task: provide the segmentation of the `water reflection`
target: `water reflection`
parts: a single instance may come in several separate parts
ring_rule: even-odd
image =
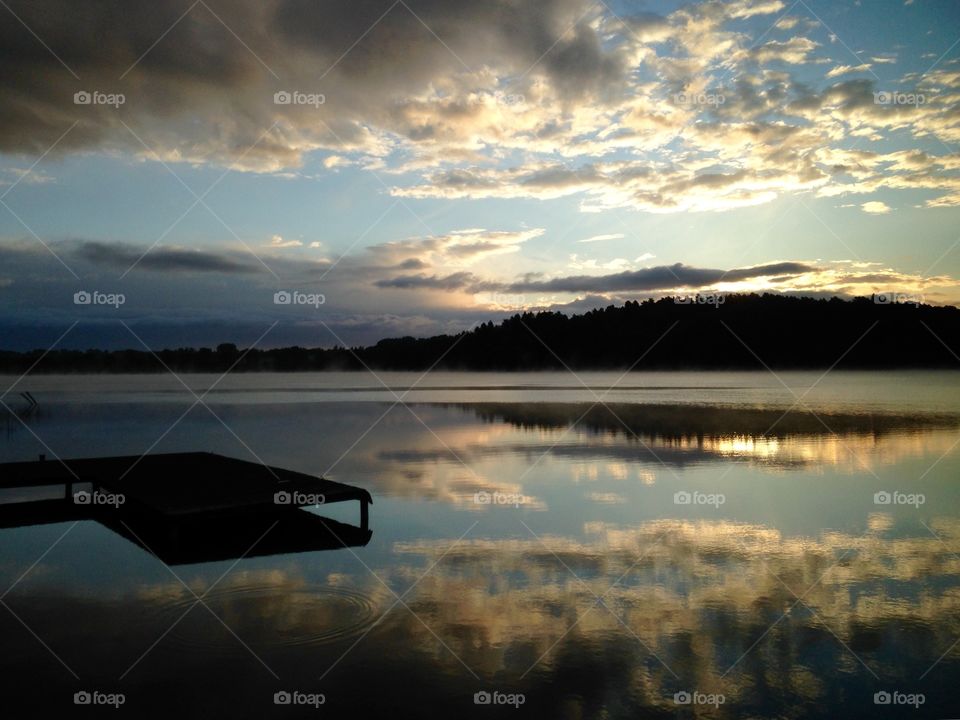
[[[871,716],[873,692],[892,685],[927,693],[927,710],[945,711],[956,704],[948,682],[960,667],[960,645],[951,645],[960,632],[960,521],[938,517],[925,535],[895,537],[891,517],[875,513],[865,534],[826,532],[815,538],[790,538],[767,526],[721,521],[658,520],[633,526],[587,523],[580,539],[545,531],[512,538],[413,539],[394,542],[392,563],[349,573],[332,573],[319,585],[292,568],[240,572],[208,594],[217,574],[201,574],[189,580],[189,591],[173,579],[142,586],[130,597],[64,597],[56,604],[45,593],[19,593],[9,602],[45,631],[45,638],[77,659],[79,648],[110,638],[110,669],[118,672],[201,596],[231,632],[198,610],[173,628],[155,659],[129,682],[136,689],[173,657],[244,664],[249,674],[260,660],[287,676],[308,657],[314,679],[343,657],[327,678],[327,693],[336,697],[338,682],[366,668],[388,673],[376,681],[382,692],[350,700],[356,706],[384,710],[410,672],[431,680],[454,676],[453,687],[497,686],[527,693],[531,706],[568,718],[589,710],[600,692],[615,693],[623,718],[633,711],[674,713],[673,694],[686,688],[725,695],[721,716],[738,717],[776,707],[786,715],[835,716],[830,705],[844,695],[845,717]],[[406,588],[421,577],[425,565],[432,568],[401,607],[384,585]],[[437,698],[444,711],[472,712],[467,696]],[[63,607],[82,624],[65,627],[51,617]],[[23,633],[13,633],[8,652],[29,652]],[[361,635],[366,639],[356,655],[342,655]]]
[[[396,543],[396,553],[448,559],[422,585],[419,597],[425,612],[445,626],[471,626],[477,634],[465,638],[459,648],[468,655],[483,643],[502,649],[499,665],[488,665],[487,672],[528,670],[509,648],[533,642],[538,653],[547,653],[569,628],[570,620],[593,608],[589,620],[581,620],[577,629],[582,633],[616,630],[620,618],[669,664],[671,636],[698,635],[703,648],[697,672],[721,677],[738,657],[729,654],[752,643],[751,630],[789,610],[800,596],[850,646],[865,648],[864,635],[893,622],[924,632],[960,630],[960,521],[942,518],[933,522],[927,536],[890,537],[891,518],[877,513],[862,536],[833,531],[816,538],[790,538],[769,527],[724,521],[659,520],[628,528],[599,522],[584,526],[584,540],[546,533],[524,538],[466,540],[451,550],[449,541],[412,541]],[[883,646],[894,639],[879,636],[865,658],[884,662]],[[703,631],[721,615],[733,623],[721,637]],[[808,625],[787,616],[787,626],[795,632]],[[611,612],[601,612],[596,603],[599,597]]]
[[[258,652],[280,652],[289,648],[332,644],[358,637],[368,631],[389,605],[389,592],[384,588],[355,588],[352,577],[332,574],[322,583],[311,582],[297,573],[275,569],[240,572],[214,585],[215,578],[196,576],[187,588],[179,584],[144,586],[136,592],[136,603],[149,609],[151,620],[161,632],[191,607],[199,595],[210,610],[223,619],[233,632]],[[199,612],[190,622],[178,623],[169,634],[171,643],[195,653],[239,655],[245,650],[230,633],[212,632],[207,619]]]
[[[960,665],[960,503],[956,415],[908,413],[791,414],[784,418],[747,408],[616,407],[613,415],[585,404],[488,403],[481,405],[417,404],[410,409],[378,403],[216,405],[217,414],[266,462],[355,484],[373,491],[375,535],[366,546],[331,552],[294,552],[174,567],[186,587],[158,560],[97,523],[82,522],[47,554],[67,524],[0,531],[0,575],[11,590],[2,600],[30,629],[0,606],[1,658],[11,716],[28,715],[37,698],[24,690],[42,682],[51,705],[65,705],[77,687],[122,688],[130,700],[119,716],[269,717],[277,714],[272,693],[283,688],[326,693],[326,717],[496,717],[498,709],[472,704],[481,688],[526,694],[524,707],[504,714],[551,718],[724,717],[874,717],[905,710],[873,705],[875,691],[924,692],[927,702],[912,717],[951,717],[960,713],[953,682]],[[30,419],[32,429],[63,456],[142,451],[184,411],[167,400],[164,405],[46,406],[47,414]],[[240,457],[236,438],[200,408],[163,439],[162,451],[209,449]],[[728,503],[717,508],[675,504],[680,489],[726,493]],[[896,489],[926,493],[926,505],[876,505],[875,492]],[[722,693],[727,701],[718,708],[676,706],[674,692]],[[37,452],[27,432],[4,448],[17,459]],[[521,496],[524,503],[496,505],[475,502],[479,492]],[[77,682],[47,649],[77,671]]]
[[[722,464],[737,462],[769,472],[806,471],[867,474],[914,459],[935,458],[949,453],[960,440],[960,419],[954,415],[839,414],[815,415],[811,413],[676,406],[603,408],[580,404],[482,404],[454,406],[459,422],[431,424],[432,432],[411,438],[377,437],[377,454],[362,456],[369,467],[379,469],[376,481],[381,491],[398,496],[427,498],[475,510],[474,493],[527,494],[530,509],[545,509],[548,505],[521,483],[503,481],[501,477],[528,477],[527,467],[552,459],[561,463],[555,472],[567,475],[575,482],[596,480],[602,475],[613,480],[633,479],[647,485],[655,484],[658,472],[676,476],[677,471],[707,463]],[[615,503],[614,493],[592,493],[596,502]],[[481,424],[464,423],[460,417],[478,416]],[[421,413],[446,406],[416,406]]]
[[[601,656],[625,634],[637,643],[632,689],[648,703],[669,711],[676,687],[724,693],[739,717],[745,707],[770,708],[772,697],[790,698],[790,704],[816,703],[828,697],[834,672],[863,683],[901,682],[917,688],[921,674],[933,666],[941,681],[956,672],[960,645],[952,645],[960,630],[960,524],[955,518],[937,518],[925,536],[890,537],[891,517],[877,513],[863,536],[831,531],[816,538],[789,538],[768,527],[727,522],[654,521],[633,528],[589,523],[583,541],[546,533],[532,538],[469,541],[450,551],[448,542],[423,541],[398,544],[397,552],[432,557],[445,553],[449,560],[427,580],[416,605],[435,627],[457,628],[455,651],[490,675],[549,677],[561,672],[567,654],[586,650]],[[955,696],[941,685],[942,696],[932,701],[948,705]]]
[[[852,474],[872,473],[914,459],[935,458],[950,451],[960,436],[959,416],[942,413],[786,413],[781,410],[679,405],[592,407],[583,403],[547,403],[415,404],[409,408],[387,404],[331,402],[217,406],[228,430],[200,407],[191,411],[169,403],[124,405],[115,403],[87,406],[46,404],[46,412],[31,420],[31,430],[62,457],[79,457],[98,452],[87,440],[91,431],[109,439],[109,452],[135,455],[150,447],[183,413],[187,413],[153,452],[209,450],[366,486],[380,495],[441,502],[472,510],[475,492],[528,495],[530,509],[549,507],[549,502],[530,483],[545,466],[575,481],[601,476],[652,484],[660,474],[672,477],[703,466],[736,463],[764,471],[833,471]],[[25,431],[1,449],[5,460],[31,459],[48,450]]]

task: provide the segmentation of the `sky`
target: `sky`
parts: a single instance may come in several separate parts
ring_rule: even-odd
[[[893,291],[934,304],[960,304],[960,4],[952,0],[735,0],[728,2],[616,2],[612,0],[332,0],[221,0],[133,1],[3,0],[0,19],[0,349],[212,346],[227,341],[246,347],[364,345],[386,337],[454,332],[525,309],[551,308],[571,312],[663,295],[762,291],[845,297]]]

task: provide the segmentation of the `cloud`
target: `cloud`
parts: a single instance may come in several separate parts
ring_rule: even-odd
[[[375,292],[369,279],[387,271],[346,262],[324,278],[331,264],[282,251],[257,258],[244,248],[199,252],[174,248],[73,240],[48,242],[51,249],[79,276],[79,280],[54,261],[43,246],[31,239],[23,241],[0,241],[0,334],[5,348],[48,347],[78,319],[80,324],[65,340],[68,347],[125,348],[135,341],[118,319],[130,325],[151,347],[210,346],[219,342],[252,343],[276,323],[261,345],[271,347],[288,345],[331,346],[339,342],[327,327],[348,344],[371,344],[385,337],[453,333],[492,316],[488,309],[477,306],[459,307],[428,302],[418,293],[395,293],[386,306],[383,292]],[[119,309],[74,306],[73,294],[81,289],[124,293],[127,302]],[[278,289],[325,293],[327,302],[320,309],[274,305],[273,298]],[[141,255],[143,260],[126,276],[120,277]],[[271,274],[260,260],[267,264],[278,276]]]
[[[503,264],[480,261],[470,265],[432,265],[425,259],[408,254],[431,237],[395,241],[405,252],[365,251],[342,259],[330,273],[331,263],[280,250],[259,259],[243,248],[199,251],[173,247],[78,241],[50,241],[50,248],[81,278],[80,282],[58,264],[53,272],[48,250],[32,240],[0,242],[0,331],[6,348],[47,347],[77,319],[84,321],[70,337],[70,347],[129,347],[131,336],[116,320],[123,319],[154,348],[227,342],[251,343],[276,323],[264,343],[268,346],[297,345],[369,344],[385,337],[452,333],[524,308],[548,307],[584,310],[637,299],[695,292],[776,292],[824,297],[893,292],[922,296],[930,304],[960,302],[960,281],[948,275],[924,276],[900,272],[881,264],[846,261],[787,260],[725,270],[684,264],[604,270],[599,262],[590,270],[565,269],[554,275],[523,273],[510,275]],[[120,309],[76,308],[72,294],[83,288],[125,293],[127,303]],[[321,309],[274,305],[273,298],[278,288],[323,293],[328,301]],[[473,235],[495,232],[475,229],[457,232]],[[142,257],[133,272],[121,277],[131,264]]]
[[[373,281],[378,288],[473,296],[491,308],[505,309],[510,308],[550,307],[582,310],[642,298],[692,292],[774,292],[819,297],[845,297],[866,296],[881,292],[896,292],[921,297],[929,303],[955,303],[960,297],[960,281],[950,276],[925,276],[900,272],[880,264],[857,261],[784,261],[728,270],[695,267],[679,263],[647,268],[585,274],[570,274],[547,278],[531,275],[512,280],[486,278],[471,272],[441,273],[392,274]],[[592,269],[603,270],[596,263]]]
[[[231,253],[202,251],[194,249],[170,247],[143,248],[129,244],[88,241],[83,243],[73,251],[80,258],[96,265],[107,266],[121,269],[125,271],[135,266],[146,270],[159,271],[170,273],[211,273],[242,274],[263,272],[263,268],[253,260],[249,260]]]
[[[148,156],[138,138],[165,160],[235,165],[241,169],[273,171],[302,165],[304,154],[323,147],[334,152],[327,164],[332,170],[348,161],[351,150],[382,154],[394,140],[388,134],[415,140],[443,135],[442,123],[415,121],[403,112],[406,103],[431,88],[444,86],[460,94],[459,81],[493,92],[497,82],[485,68],[494,69],[499,77],[517,76],[528,70],[530,81],[544,81],[558,98],[583,102],[607,93],[628,75],[625,50],[606,47],[594,23],[599,13],[581,0],[546,0],[535,5],[475,3],[464,0],[416,3],[416,9],[400,4],[386,10],[378,0],[332,0],[321,5],[307,0],[240,0],[210,8],[202,3],[187,10],[170,4],[132,4],[122,8],[109,0],[92,0],[81,10],[66,0],[10,0],[10,11],[33,31],[28,34],[18,21],[0,27],[0,60],[7,69],[0,81],[6,103],[0,117],[0,151],[36,153],[48,149],[75,120],[80,122],[58,143],[58,153],[86,149],[115,149]],[[125,94],[121,108],[73,104],[77,91]],[[274,103],[276,92],[324,94],[325,103]],[[36,41],[41,37],[67,67]]]
[[[784,30],[790,30],[796,27],[802,20],[802,18],[795,16],[784,16],[778,20],[775,26],[777,29]]]
[[[362,261],[378,266],[391,266],[407,263],[414,263],[421,267],[440,266],[458,266],[469,265],[499,255],[518,252],[524,243],[543,234],[545,229],[535,228],[521,231],[498,231],[483,229],[468,229],[453,231],[445,234],[420,238],[413,238],[370,246],[365,252],[368,258]]]
[[[789,64],[802,64],[807,62],[812,52],[820,45],[809,38],[797,36],[786,41],[770,41],[756,48],[751,51],[751,58],[759,63],[768,63],[774,61]]]
[[[845,74],[859,72],[866,72],[871,70],[872,65],[868,63],[864,63],[856,66],[841,65],[836,66],[826,73],[826,78],[833,78]]]
[[[425,184],[394,190],[399,197],[481,198],[522,198],[552,199],[579,194],[587,194],[580,208],[593,211],[621,207],[630,207],[656,213],[688,211],[717,211],[769,202],[783,191],[813,188],[828,181],[829,177],[808,161],[798,160],[784,168],[765,170],[745,168],[727,171],[697,172],[695,167],[666,166],[654,174],[646,165],[622,161],[590,165],[572,169],[556,164],[532,169],[528,166],[503,170],[476,168],[466,171],[442,171],[429,176]]]
[[[886,214],[891,212],[891,208],[881,201],[870,201],[862,204],[861,207],[864,212],[871,214]]]
[[[590,243],[603,241],[617,239],[621,239],[626,236],[622,233],[614,233],[612,234],[602,234],[593,236],[577,241],[581,243]]]
[[[776,22],[777,36],[755,46],[744,22],[764,23],[787,6],[778,0],[697,3],[665,13],[624,12],[622,19],[587,0],[547,0],[533,4],[427,0],[385,7],[375,0],[237,0],[217,8],[218,20],[202,2],[188,11],[165,4],[120,6],[108,0],[91,0],[81,9],[66,0],[11,0],[10,7],[83,81],[77,80],[17,22],[0,26],[1,87],[5,101],[0,113],[0,152],[41,154],[58,141],[52,155],[91,150],[288,175],[316,153],[322,175],[349,167],[374,168],[392,178],[391,192],[398,197],[459,199],[485,197],[554,199],[579,195],[584,212],[623,207],[650,212],[719,211],[767,203],[784,194],[844,184],[821,160],[850,137],[877,140],[893,135],[960,142],[957,114],[960,74],[943,69],[903,80],[928,92],[928,103],[918,108],[875,104],[870,79],[824,86],[794,77],[800,65],[826,60],[814,22],[787,15]],[[79,90],[123,93],[127,101],[119,108],[72,103]],[[277,91],[325,97],[325,102],[274,103]],[[870,66],[837,65],[825,74],[828,81]],[[934,204],[953,204],[954,193],[946,187]]]
[[[303,242],[298,240],[287,240],[279,235],[273,235],[269,243],[264,247],[279,249],[297,247],[303,246]],[[319,244],[311,244],[311,247],[319,246]]]
[[[696,268],[678,263],[671,266],[661,266],[600,276],[570,276],[535,282],[512,283],[505,290],[517,292],[631,292],[681,288],[696,288],[709,286],[721,281],[734,282],[747,279],[813,271],[811,266],[801,263],[785,262],[724,271],[715,269]]]
[[[385,280],[380,280],[375,283],[377,287],[386,288],[411,289],[421,289],[456,290],[471,286],[480,284],[480,280],[474,274],[467,272],[458,272],[446,276],[428,275],[424,274],[401,276]]]
[[[35,168],[20,168],[14,167],[0,170],[0,173],[12,176],[12,179],[0,178],[0,186],[10,186],[22,183],[29,185],[41,185],[51,183],[55,181],[55,177],[40,171]]]
[[[836,167],[852,177],[850,181],[822,186],[817,192],[821,196],[868,195],[883,189],[937,191],[941,194],[924,202],[925,207],[946,207],[960,204],[960,154],[934,156],[919,150],[908,150],[886,153],[870,152],[848,153],[841,151],[832,151],[828,157],[838,162]]]
[[[328,169],[332,169],[347,166],[354,164],[350,159],[340,155],[330,155],[323,160],[323,166]]]
[[[425,274],[400,276],[377,281],[376,286],[384,288],[462,290],[469,292],[546,293],[597,293],[650,291],[670,289],[707,287],[722,281],[731,283],[754,278],[779,276],[815,271],[814,267],[803,263],[785,262],[727,270],[697,268],[678,263],[671,266],[661,266],[602,275],[584,275],[557,277],[545,280],[527,280],[515,282],[485,281],[470,273],[455,273],[443,277]]]
[[[786,5],[780,0],[738,0],[728,3],[726,10],[729,17],[734,18],[747,18],[759,15],[767,15],[777,13],[783,10]]]

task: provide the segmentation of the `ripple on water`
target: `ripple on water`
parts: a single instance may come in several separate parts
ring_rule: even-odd
[[[167,642],[193,650],[220,653],[244,652],[243,647],[231,631],[254,649],[284,648],[323,645],[359,636],[375,623],[380,614],[372,599],[357,590],[344,587],[309,585],[294,587],[270,585],[239,585],[215,590],[203,597],[203,602],[227,625],[226,629],[199,604],[168,633]],[[161,615],[172,623],[197,601],[191,594],[164,605]]]

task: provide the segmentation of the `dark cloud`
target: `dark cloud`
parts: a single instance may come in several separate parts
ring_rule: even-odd
[[[553,279],[541,282],[513,284],[509,289],[514,292],[621,292],[654,290],[677,287],[705,287],[721,281],[734,282],[754,278],[815,271],[815,267],[793,262],[787,262],[728,270],[696,268],[678,263],[671,266],[662,266],[599,276],[575,276]]]
[[[410,258],[400,263],[398,267],[403,270],[410,270],[425,269],[429,267],[427,263],[418,258]]]
[[[671,27],[669,20],[665,16],[650,12],[637,12],[630,15],[625,14],[621,16],[622,21],[629,27],[632,32],[642,37],[658,38],[656,37],[667,35]]]
[[[589,4],[578,0],[540,0],[536,3],[495,0],[491,2],[471,2],[467,0],[410,0],[391,9],[392,0],[333,0],[319,4],[313,0],[281,0],[274,13],[274,25],[298,49],[322,54],[324,59],[334,63],[365,32],[371,41],[362,43],[341,60],[343,74],[358,80],[376,79],[405,86],[412,80],[422,83],[441,69],[462,63],[472,69],[489,66],[494,58],[515,70],[545,72],[566,96],[580,96],[597,92],[623,76],[626,67],[618,54],[602,49],[600,36],[590,25]]]
[[[856,79],[838,83],[825,90],[821,96],[821,104],[826,106],[833,105],[838,105],[841,110],[851,110],[859,108],[868,108],[872,109],[875,105],[874,96],[874,81],[867,79]]]
[[[77,324],[58,347],[80,348],[97,347],[116,349],[140,345],[120,321],[129,325],[152,347],[209,346],[220,342],[251,343],[276,324],[260,345],[332,346],[339,343],[334,334],[350,345],[369,345],[385,337],[452,333],[495,316],[482,306],[450,309],[422,306],[415,292],[388,307],[371,290],[366,276],[338,271],[320,283],[312,274],[313,264],[298,257],[262,257],[281,278],[274,278],[254,257],[245,251],[209,253],[198,263],[194,252],[185,260],[156,247],[142,261],[156,254],[167,267],[157,271],[140,266],[121,278],[130,263],[145,252],[149,246],[117,245],[77,240],[50,243],[50,247],[77,276],[51,259],[50,253],[36,241],[26,241],[0,244],[0,349],[48,348],[71,325]],[[274,304],[274,294],[280,289],[325,293],[326,303],[318,308]],[[74,304],[74,294],[81,290],[124,294],[125,302],[119,307]],[[229,271],[233,265],[249,263],[260,272]]]
[[[215,253],[197,250],[161,247],[149,250],[132,245],[95,242],[84,242],[75,252],[77,256],[96,265],[106,265],[126,270],[134,266],[149,270],[169,272],[184,272],[225,273],[229,274],[266,272],[266,269],[255,260],[238,259],[226,253]]]
[[[264,345],[323,346],[337,344],[333,333],[349,345],[371,344],[385,337],[456,332],[478,322],[498,319],[535,304],[571,299],[566,306],[550,305],[570,313],[635,299],[699,290],[721,281],[734,282],[763,277],[789,293],[815,295],[827,281],[831,286],[824,296],[888,290],[939,297],[936,288],[955,286],[955,281],[945,276],[922,278],[850,262],[830,263],[780,262],[725,271],[679,264],[605,275],[547,278],[532,272],[508,282],[456,268],[450,270],[411,268],[414,272],[400,274],[402,261],[383,264],[345,258],[332,273],[316,276],[317,265],[294,252],[263,256],[279,278],[266,271],[253,256],[241,250],[202,253],[155,247],[132,273],[121,275],[148,247],[81,241],[51,242],[50,247],[76,275],[58,264],[52,273],[50,252],[31,238],[13,243],[0,243],[0,347],[11,349],[47,348],[69,326],[79,323],[62,345],[70,347],[130,347],[136,342],[120,321],[132,326],[153,347],[251,342],[276,323]],[[276,304],[275,293],[280,289],[324,293],[327,302],[319,307]],[[81,290],[124,294],[125,302],[119,307],[74,304],[74,294]],[[477,293],[476,302],[438,303],[438,292]],[[254,273],[236,269],[236,265],[260,269]],[[155,268],[140,266],[153,256]]]
[[[444,276],[422,274],[402,276],[376,281],[375,286],[382,288],[421,289],[458,290],[476,286],[482,282],[474,274],[467,272],[458,272]]]
[[[10,0],[0,31],[0,93],[0,152],[42,153],[76,121],[80,121],[58,144],[56,153],[92,147],[144,152],[138,140],[122,125],[121,120],[162,155],[225,163],[244,154],[244,167],[270,169],[297,165],[303,152],[318,147],[361,146],[369,139],[370,127],[383,128],[414,140],[428,140],[438,129],[407,117],[398,103],[447,81],[453,74],[497,66],[500,76],[546,77],[560,97],[581,99],[606,95],[628,76],[622,49],[604,48],[585,0],[543,0],[537,3],[454,0],[413,0],[395,5],[391,0],[210,0],[192,7],[189,2],[124,2],[92,0],[79,5],[68,0]],[[282,89],[325,94],[327,102],[321,107],[274,106],[272,93]],[[126,102],[118,108],[75,105],[72,97],[78,90],[124,93]],[[278,118],[281,126],[261,138],[261,134]],[[335,130],[332,138],[318,118]],[[455,104],[443,111],[457,113]]]
[[[569,168],[562,166],[551,167],[522,176],[518,180],[521,185],[543,188],[562,188],[580,185],[586,183],[599,181],[600,176],[592,165],[588,165],[581,168]]]
[[[181,22],[176,21],[189,5],[174,2],[120,3],[109,0],[92,0],[79,5],[63,0],[11,1],[0,29],[0,63],[6,69],[0,78],[4,101],[0,115],[0,150],[11,152],[45,151],[75,120],[80,123],[58,143],[57,151],[109,144],[110,136],[120,136],[112,143],[133,147],[135,142],[118,121],[120,117],[147,132],[146,118],[169,119],[188,109],[193,99],[201,112],[203,95],[227,97],[226,92],[252,81],[259,73],[257,61],[200,4]],[[74,105],[73,94],[79,90],[126,94],[126,104],[121,108]],[[252,3],[239,3],[229,14],[236,24],[256,29]],[[120,77],[144,54],[143,58],[126,79]]]
[[[607,293],[652,291],[683,287],[698,288],[711,286],[720,281],[735,282],[762,277],[777,277],[818,271],[817,267],[797,262],[783,262],[728,270],[697,268],[678,263],[671,266],[661,266],[605,275],[589,275],[569,276],[540,281],[535,280],[507,283],[483,281],[471,273],[459,272],[444,276],[419,274],[403,276],[377,281],[376,286],[384,288],[458,290],[470,292],[547,293]]]

